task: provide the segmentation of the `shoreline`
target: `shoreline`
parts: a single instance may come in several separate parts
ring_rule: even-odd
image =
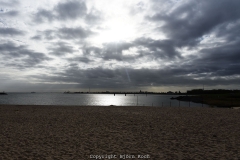
[[[212,159],[216,158],[229,159],[240,159],[240,139],[240,124],[239,120],[240,114],[240,110],[221,108],[195,107],[178,107],[114,106],[64,106],[0,105],[0,159],[85,159],[90,159],[90,155],[109,155],[114,154],[118,156],[123,155],[149,155],[151,159]]]
[[[173,97],[169,99],[175,100],[187,102],[193,102],[195,103],[208,105],[209,107],[224,108],[231,108],[238,107],[240,106],[240,102],[239,99],[234,99],[226,98],[226,95],[220,95],[222,96],[214,95],[190,95],[186,96],[183,96]]]

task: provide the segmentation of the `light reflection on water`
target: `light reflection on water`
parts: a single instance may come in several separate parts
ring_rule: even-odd
[[[104,95],[94,94],[96,95],[92,95],[92,96],[94,100],[94,105],[100,105],[104,106],[111,105],[115,105],[119,106],[123,104],[124,102],[122,95],[116,95],[118,96],[114,95],[116,96],[110,95],[112,96],[105,94],[106,95],[102,94]]]
[[[179,107],[179,101],[169,99],[172,97],[176,97],[179,95],[136,95],[130,94],[125,96],[124,94],[116,94],[115,96],[112,94],[74,94],[52,93],[33,93],[35,94],[27,93],[10,93],[7,95],[0,95],[0,104],[5,104],[28,105],[74,105],[83,106],[88,105],[88,106],[92,105],[96,106],[107,106],[111,105],[120,106],[160,106],[164,106]],[[189,102],[184,102],[180,101],[180,106],[189,106]],[[191,101],[190,106],[201,106],[203,104],[192,103]],[[208,105],[203,105],[204,107]]]

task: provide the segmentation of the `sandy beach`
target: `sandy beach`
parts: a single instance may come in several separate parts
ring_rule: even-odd
[[[0,108],[0,159],[65,159],[159,159],[240,159],[240,109],[215,108],[177,107],[146,107],[88,106],[84,107],[72,106],[25,106],[3,105]]]

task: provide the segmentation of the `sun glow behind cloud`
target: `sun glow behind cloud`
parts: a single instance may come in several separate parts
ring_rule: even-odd
[[[140,35],[139,32],[137,36],[138,19],[129,14],[129,10],[122,4],[125,4],[117,1],[110,1],[106,4],[108,5],[102,5],[105,3],[99,3],[99,5],[96,5],[98,10],[102,11],[104,15],[104,20],[99,26],[99,27],[96,32],[98,33],[97,36],[93,37],[94,38],[90,39],[96,43],[106,43],[111,42],[128,41],[133,40],[138,36]]]
[[[93,40],[97,43],[106,43],[111,42],[128,41],[134,39],[136,36],[136,31],[133,24],[127,20],[123,18],[121,19],[117,19],[113,18],[115,19],[108,21],[105,25],[106,27],[102,30],[100,30],[98,36],[96,36]]]

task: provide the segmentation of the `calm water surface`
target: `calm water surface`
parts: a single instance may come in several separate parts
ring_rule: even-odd
[[[116,94],[115,96],[112,94],[74,94],[52,93],[8,93],[8,95],[0,95],[0,104],[4,104],[27,105],[67,105],[72,106],[70,105],[86,106],[84,105],[91,106],[89,105],[98,106],[107,106],[111,105],[122,106],[161,106],[167,106],[178,107],[179,105],[179,101],[175,100],[172,100],[169,98],[179,96],[177,95],[136,95],[132,95]],[[190,106],[203,106],[201,104],[190,102]],[[181,100],[180,106],[189,106],[188,102],[182,102]],[[205,107],[208,105],[203,105]]]

